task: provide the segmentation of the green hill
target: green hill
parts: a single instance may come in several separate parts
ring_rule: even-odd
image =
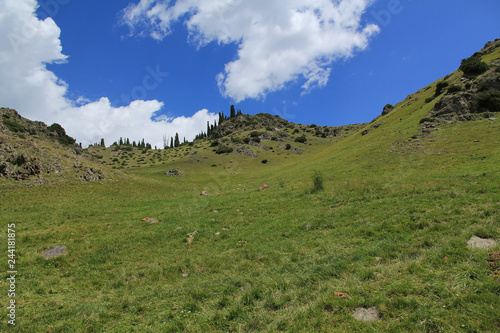
[[[500,125],[498,104],[500,52],[498,39],[464,62],[457,71],[412,94],[398,104],[384,108],[383,114],[369,123],[338,128],[294,124],[267,114],[237,116],[222,123],[216,136],[166,150],[139,149],[131,146],[91,147],[85,150],[103,170],[119,171],[127,175],[109,183],[70,181],[27,188],[23,182],[3,180],[0,205],[2,221],[16,224],[16,324],[18,331],[201,332],[478,332],[500,331],[500,269],[498,241],[500,237]],[[65,255],[46,260],[42,254],[56,246],[65,246]],[[378,319],[371,322],[359,321],[354,317],[362,312]],[[489,248],[472,247],[482,240]]]

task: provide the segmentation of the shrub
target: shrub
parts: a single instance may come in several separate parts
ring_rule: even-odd
[[[323,173],[318,170],[315,170],[312,176],[313,184],[313,188],[312,193],[315,193],[323,190],[324,188],[324,182],[325,178],[323,174]]]
[[[215,152],[217,153],[215,154],[219,154],[230,153],[233,151],[233,148],[228,146],[221,146],[217,148]]]
[[[303,143],[307,142],[307,139],[305,135],[303,135],[301,136],[296,138],[295,141],[296,142]]]
[[[481,74],[485,72],[489,69],[489,66],[484,62],[483,62],[479,56],[472,56],[472,57],[465,59],[463,59],[459,68],[462,72],[463,71],[466,76],[476,76]]]
[[[250,133],[250,135],[253,139],[254,138],[258,137],[263,134],[262,132],[254,131]]]
[[[5,117],[3,120],[4,125],[11,131],[16,133],[25,131],[25,128],[20,124],[14,121],[12,121],[8,119]]]
[[[249,144],[250,143],[250,139],[248,138],[244,138],[243,141],[245,144]]]
[[[439,82],[436,86],[435,96],[434,94],[435,98],[436,97],[440,95],[444,89],[445,88],[449,86],[449,83],[445,81],[441,81],[443,82]]]
[[[492,111],[494,112],[500,110],[500,91],[492,90],[486,90],[488,91],[484,91],[477,94],[477,112]]]
[[[261,139],[258,137],[253,137],[251,140],[257,143],[260,143]]]
[[[61,125],[55,123],[48,127],[49,130],[52,131],[56,132],[58,136],[58,141],[62,144],[70,145],[74,144],[76,140],[71,137],[67,135],[64,129]]]
[[[260,162],[263,164],[267,164],[269,161],[266,159],[265,159]]]
[[[292,148],[291,144],[287,144],[285,147],[285,150],[290,150]]]
[[[419,123],[421,124],[425,122],[434,122],[435,120],[434,118],[426,117],[424,118],[422,118]]]
[[[293,134],[296,134],[300,132],[299,129],[295,129],[293,132]]]
[[[429,103],[435,99],[434,95],[433,97],[426,98],[425,103]]]
[[[462,86],[458,85],[452,85],[448,88],[447,93],[450,94],[451,94],[462,91],[463,90]]]
[[[211,142],[210,147],[215,147],[220,145],[219,141],[217,140],[215,140]]]

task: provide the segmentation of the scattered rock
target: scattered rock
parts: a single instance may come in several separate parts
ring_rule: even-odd
[[[265,184],[263,184],[260,186],[260,190],[263,190],[269,188],[269,186]]]
[[[187,273],[183,273],[182,276],[183,278],[187,278],[188,276],[188,274]]]
[[[230,229],[226,227],[223,227],[222,229],[223,231],[227,231]]]
[[[365,130],[360,134],[363,136],[367,135],[369,132],[368,128],[367,130]]]
[[[179,171],[175,169],[172,169],[168,171],[165,174],[168,176],[172,177],[176,176],[180,176],[180,175]]]
[[[203,196],[208,196],[208,192],[206,191],[201,191],[200,195]]]
[[[87,182],[91,182],[99,180],[105,179],[105,175],[103,174],[102,170],[93,168],[91,167],[85,167],[84,170],[85,173],[83,175],[79,176],[79,179]]]
[[[470,240],[467,243],[469,248],[483,248],[481,249],[489,248],[493,248],[497,246],[498,244],[499,243],[495,240],[491,239],[484,239],[476,236],[472,236]]]
[[[59,245],[61,246],[56,246],[43,252],[42,251],[42,256],[47,260],[55,258],[63,255],[67,255],[66,248],[66,246],[64,245]]]
[[[222,233],[219,232],[216,232],[215,235],[218,236]]]
[[[258,158],[258,154],[253,150],[250,147],[244,146],[239,148],[235,151],[239,154],[248,156],[256,158],[257,156]]]
[[[357,320],[359,321],[370,322],[380,320],[380,314],[377,308],[376,307],[373,307],[369,308],[360,308],[356,309],[353,313],[353,317]]]

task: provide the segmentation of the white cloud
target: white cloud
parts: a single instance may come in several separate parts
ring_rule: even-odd
[[[81,96],[74,102],[65,96],[69,86],[46,68],[46,64],[66,62],[68,57],[62,53],[60,37],[61,31],[52,19],[39,20],[34,13],[37,7],[37,0],[0,0],[0,46],[0,102],[2,107],[15,108],[24,117],[45,122],[49,125],[55,122],[59,123],[66,129],[67,133],[86,145],[98,141],[103,137],[108,145],[121,137],[128,137],[132,140],[139,140],[143,138],[154,146],[163,147],[163,135],[174,136],[176,132],[190,140],[197,134],[206,128],[206,122],[215,119],[216,115],[201,109],[191,117],[169,118],[154,116],[163,106],[163,103],[156,100],[150,101],[134,101],[125,107],[112,107],[108,98],[104,97],[97,101],[92,102]]]
[[[365,49],[371,36],[380,30],[375,24],[362,26],[361,17],[372,0],[254,0],[250,1],[238,0],[180,0],[174,1],[142,0],[137,4],[128,6],[123,13],[123,22],[131,28],[131,33],[142,35],[148,34],[154,38],[160,40],[170,33],[172,24],[182,18],[186,17],[186,24],[190,34],[190,40],[200,47],[214,41],[222,44],[235,43],[239,46],[237,59],[225,65],[224,71],[216,77],[222,94],[238,101],[250,98],[264,98],[268,93],[284,89],[289,82],[305,81],[302,86],[304,93],[327,84],[333,60],[352,56],[355,51]]]

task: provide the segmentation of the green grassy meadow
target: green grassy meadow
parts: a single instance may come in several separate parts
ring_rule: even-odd
[[[307,144],[292,143],[305,151],[301,156],[278,148],[276,141],[263,142],[273,150],[260,150],[258,159],[233,153],[216,155],[206,142],[176,150],[143,153],[137,150],[114,164],[126,176],[93,183],[70,181],[61,184],[26,187],[24,183],[1,183],[0,206],[2,225],[16,223],[17,291],[16,328],[7,327],[7,309],[2,305],[1,331],[38,332],[500,332],[500,279],[488,266],[490,250],[470,249],[466,245],[471,236],[500,239],[500,118],[444,124],[428,135],[419,131],[419,121],[427,115],[436,102],[424,103],[435,89],[423,89],[395,106],[394,111],[365,126],[370,131],[364,136],[360,130],[342,138],[319,139],[309,134]],[[357,321],[351,315],[356,308],[376,306],[381,320],[369,323]],[[67,255],[46,261],[40,253],[56,245],[67,245]],[[316,171],[324,175],[324,191],[313,191],[312,177]],[[7,272],[1,282],[0,302],[7,304]],[[94,150],[112,168],[111,149]],[[181,171],[179,178],[164,175],[170,168]],[[141,219],[156,218],[160,223],[149,224]],[[6,229],[0,236],[0,242],[7,244]],[[338,298],[336,292],[347,293],[351,298]],[[198,231],[189,244],[187,234]],[[259,192],[262,182],[270,187]],[[210,195],[199,196],[204,189]]]

